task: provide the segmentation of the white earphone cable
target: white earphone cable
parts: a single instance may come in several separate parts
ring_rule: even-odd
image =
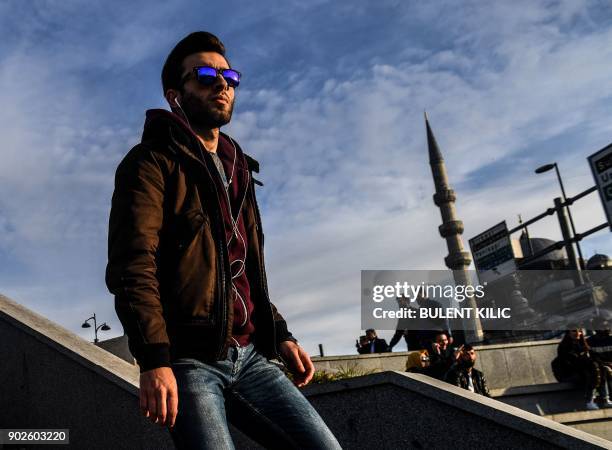
[[[231,208],[231,203],[229,195],[229,189],[232,183],[234,176],[237,157],[237,148],[232,138],[228,136],[234,150],[234,156],[229,179],[225,188],[225,193],[229,210],[229,214],[232,226],[232,234],[227,244],[228,250],[235,235],[242,243],[244,254],[243,259],[236,259],[230,262],[230,271],[232,272],[232,266],[236,263],[241,263],[241,266],[235,274],[232,273],[231,281],[232,288],[241,303],[244,313],[244,318],[240,326],[244,326],[248,321],[248,309],[246,303],[240,294],[233,280],[238,277],[242,276],[246,268],[247,247],[246,242],[239,230],[238,225],[241,215],[242,208],[244,204],[249,186],[250,178],[250,172],[246,171],[247,177],[246,188],[236,215],[236,219],[234,219]],[[175,97],[175,102],[185,119],[190,130],[195,134],[191,126],[188,117]],[[233,340],[239,345],[235,339]]]

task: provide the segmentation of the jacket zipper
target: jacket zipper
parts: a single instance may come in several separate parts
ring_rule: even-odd
[[[221,331],[216,358],[218,360],[222,358],[223,351],[225,346],[225,342],[227,338],[227,308],[229,308],[231,304],[231,299],[227,298],[226,290],[225,257],[226,246],[225,239],[225,228],[223,224],[223,220],[218,201],[214,202],[217,206],[216,211],[217,221],[216,225],[218,236],[221,236],[216,240],[219,246],[221,285],[221,298],[225,301],[219,302],[219,306],[221,319]],[[212,183],[215,194],[218,200],[219,196],[216,184],[213,179]],[[207,173],[212,180],[212,177],[207,166],[203,161],[203,164],[206,168]],[[222,227],[218,227],[220,223]],[[198,141],[198,147],[200,144]],[[200,151],[203,153],[200,147]]]
[[[261,229],[261,218],[259,208],[256,200],[253,177],[251,175],[251,197],[253,204],[256,217],[256,229],[259,240],[259,269],[260,287],[268,303],[272,327],[272,347],[274,356],[282,361],[276,343],[276,328],[267,286],[267,278],[265,272],[263,246],[263,233]],[[230,299],[225,299],[226,296],[224,256],[225,246],[223,245],[224,241],[224,227],[223,229],[222,238],[217,240],[220,247],[219,255],[220,259],[221,279],[221,298],[226,300],[220,303],[221,309],[221,323],[222,327],[220,340],[217,355],[217,359],[221,358],[227,337],[227,308],[230,303]],[[212,183],[214,191],[218,199],[218,193],[216,185],[205,162],[197,158],[189,152],[184,152],[192,159],[198,162],[204,168]],[[218,202],[214,202],[217,206],[216,212],[219,223],[223,224],[221,217],[220,206]],[[197,141],[198,149],[202,152],[199,141]],[[179,148],[182,146],[178,144]]]
[[[225,258],[224,259],[225,252],[224,239],[225,231],[223,226],[220,233],[218,224],[223,222],[221,217],[220,206],[218,202],[211,202],[217,206],[215,211],[217,220],[215,224],[219,237],[216,241],[218,247],[220,275],[220,289],[220,295],[219,310],[221,321],[221,337],[219,341],[216,359],[220,359],[224,349],[227,336],[227,310],[230,300],[226,298]],[[210,180],[217,198],[219,197],[216,185],[205,162],[195,157],[189,152],[182,151],[192,159],[198,162],[204,169]],[[198,149],[201,150],[199,141],[197,141]],[[179,148],[182,146],[177,144]]]

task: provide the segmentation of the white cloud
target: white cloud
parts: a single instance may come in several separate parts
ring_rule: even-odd
[[[588,122],[600,119],[612,90],[612,69],[608,66],[612,29],[593,30],[583,35],[560,29],[580,11],[563,11],[552,14],[541,8],[521,12],[514,8],[504,10],[506,20],[500,30],[497,21],[486,28],[487,16],[472,15],[474,29],[466,30],[466,40],[483,44],[487,32],[498,31],[495,63],[488,66],[488,53],[462,53],[462,47],[435,53],[421,64],[408,59],[398,66],[375,65],[361,78],[343,82],[332,78],[326,82],[320,95],[303,100],[297,93],[261,92],[253,95],[265,100],[257,105],[265,110],[236,128],[236,135],[245,137],[245,147],[262,159],[267,190],[265,220],[268,231],[270,275],[279,306],[295,329],[304,330],[309,350],[315,351],[317,342],[324,342],[331,352],[352,352],[352,339],[358,332],[359,269],[379,267],[411,269],[442,268],[446,249],[436,230],[441,220],[430,198],[433,188],[427,160],[422,110],[427,107],[448,164],[451,182],[455,187],[483,168],[479,189],[458,191],[457,209],[466,226],[465,240],[504,218],[512,226],[517,224],[516,215],[521,212],[525,220],[552,206],[552,198],[559,195],[555,178],[538,178],[531,171],[546,159],[557,160],[568,176],[568,193],[575,194],[593,184],[585,157],[598,148]],[[592,196],[573,206],[579,232],[603,222],[598,198]],[[538,156],[538,144],[565,135],[578,136],[588,150],[564,149],[565,154],[547,151]],[[532,235],[560,239],[556,218],[532,226]],[[508,161],[503,173],[496,179],[485,173],[488,163]],[[325,327],[317,326],[314,311],[325,317]],[[520,156],[524,161],[518,168],[512,161]]]
[[[359,270],[376,268],[403,269],[442,268],[446,248],[437,231],[441,218],[432,201],[433,186],[428,161],[422,110],[427,109],[458,197],[457,208],[468,238],[505,218],[511,226],[520,212],[525,220],[550,206],[559,189],[552,174],[533,175],[535,166],[556,160],[562,170],[568,193],[575,194],[593,184],[585,157],[610,141],[609,107],[612,96],[612,28],[600,25],[598,14],[578,2],[497,4],[484,8],[481,2],[464,2],[460,18],[446,5],[384,4],[382,8],[394,14],[387,19],[403,24],[386,41],[357,46],[337,60],[325,61],[325,53],[347,43],[328,40],[320,47],[317,33],[330,30],[329,22],[348,15],[366,31],[375,25],[367,8],[341,8],[329,3],[331,15],[311,16],[318,8],[300,10],[300,24],[294,16],[259,12],[250,18],[237,12],[227,24],[237,59],[254,64],[272,54],[281,54],[296,36],[305,52],[270,67],[252,66],[266,76],[240,87],[236,117],[228,129],[262,165],[260,177],[266,184],[258,193],[262,207],[272,296],[294,332],[310,352],[323,342],[328,353],[353,352],[353,340],[359,333]],[[159,101],[157,70],[143,63],[161,60],[177,33],[167,18],[180,13],[170,5],[155,11],[147,9],[136,22],[130,14],[103,28],[87,10],[83,21],[58,34],[51,24],[66,24],[65,11],[74,12],[74,5],[64,10],[33,13],[20,25],[10,24],[18,41],[9,53],[1,54],[0,80],[4,106],[0,113],[0,133],[3,137],[3,163],[0,168],[0,250],[2,264],[18,263],[24,267],[17,273],[0,277],[3,292],[72,329],[94,310],[120,330],[103,284],[107,217],[114,171],[121,156],[138,140],[137,98],[154,104]],[[604,221],[599,199],[592,195],[572,208],[579,231]],[[124,84],[146,79],[152,93],[138,98],[122,84],[108,85],[108,92],[94,82],[115,77]],[[558,225],[552,219],[533,227],[531,235],[558,238]],[[612,252],[609,239],[601,233],[583,244],[584,249]],[[252,37],[252,27],[263,27],[270,21],[276,25],[261,39],[274,37],[270,50]],[[300,69],[288,74],[282,67],[298,60]],[[291,83],[275,83],[275,77]]]

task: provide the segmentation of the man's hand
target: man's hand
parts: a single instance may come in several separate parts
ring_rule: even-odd
[[[167,367],[161,367],[140,373],[140,408],[144,416],[149,418],[153,423],[158,423],[163,426],[166,425],[170,428],[174,427],[176,417],[178,410],[178,393],[176,380],[171,368]]]
[[[459,360],[461,356],[464,346],[465,345],[461,345],[459,348],[454,351],[453,356],[455,361]]]
[[[308,354],[297,344],[291,341],[285,341],[280,344],[279,348],[281,356],[289,369],[293,375],[293,382],[298,387],[302,387],[308,384],[312,379],[314,372],[314,366]]]

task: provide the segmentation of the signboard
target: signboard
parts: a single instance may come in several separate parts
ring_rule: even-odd
[[[517,270],[513,249],[505,220],[491,228],[469,240],[469,243],[480,282],[482,284],[496,280],[505,276]]]
[[[588,160],[599,191],[603,206],[611,230],[612,232],[612,143],[606,147],[592,155],[588,157]]]

